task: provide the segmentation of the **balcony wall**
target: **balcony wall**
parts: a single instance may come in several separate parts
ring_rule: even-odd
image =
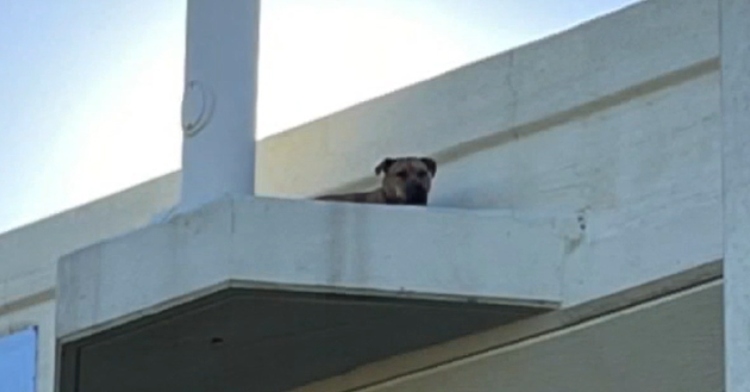
[[[266,140],[259,151],[257,189],[263,195],[302,197],[332,190],[350,190],[377,184],[371,168],[385,154],[423,153],[436,157],[439,164],[432,205],[472,209],[507,209],[532,212],[557,211],[581,212],[585,218],[585,233],[581,245],[585,256],[565,266],[564,300],[569,306],[722,258],[720,123],[718,57],[718,2],[713,0],[650,0],[561,34],[487,59],[321,119]]]

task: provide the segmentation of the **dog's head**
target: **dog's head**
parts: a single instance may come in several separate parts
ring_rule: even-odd
[[[382,188],[386,198],[389,203],[397,204],[418,205],[426,205],[431,187],[431,182],[436,173],[437,165],[435,161],[428,157],[405,157],[401,158],[385,158],[375,169],[375,173],[379,175],[383,172]]]

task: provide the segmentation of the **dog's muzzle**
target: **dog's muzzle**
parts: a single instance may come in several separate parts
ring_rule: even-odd
[[[405,203],[409,205],[426,205],[428,198],[428,192],[422,184],[418,183],[411,183],[406,186],[405,191]]]

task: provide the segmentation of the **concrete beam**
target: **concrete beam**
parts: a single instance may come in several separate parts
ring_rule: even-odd
[[[724,220],[725,340],[726,392],[750,392],[750,283],[750,207],[750,0],[721,0],[720,40],[721,44],[721,93],[723,124],[723,190]]]
[[[285,390],[351,370],[364,364],[529,317],[558,308],[562,297],[562,264],[575,255],[582,236],[576,217],[520,216],[513,212],[492,211],[476,212],[436,208],[402,207],[255,198],[226,198],[162,223],[81,250],[60,259],[58,274],[56,329],[60,354],[61,391],[159,391],[170,386],[180,390],[243,391],[251,383],[257,391]],[[294,358],[323,358],[327,361],[304,361],[304,366],[286,366]],[[141,378],[130,378],[126,371],[137,368]]]
[[[576,217],[554,217],[524,216],[502,211],[470,211],[436,208],[398,207],[259,198],[224,199],[165,223],[147,227],[124,236],[93,245],[62,258],[58,267],[58,336],[65,337],[162,309],[228,285],[233,287],[393,297],[554,307],[562,296],[560,272],[563,260],[572,256],[581,239]]]

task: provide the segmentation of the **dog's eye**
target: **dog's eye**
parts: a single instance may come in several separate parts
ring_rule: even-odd
[[[427,172],[422,170],[423,171],[419,171],[417,174],[419,178],[425,178],[427,176]]]
[[[406,179],[408,175],[408,173],[406,171],[400,171],[396,174],[399,178]]]

